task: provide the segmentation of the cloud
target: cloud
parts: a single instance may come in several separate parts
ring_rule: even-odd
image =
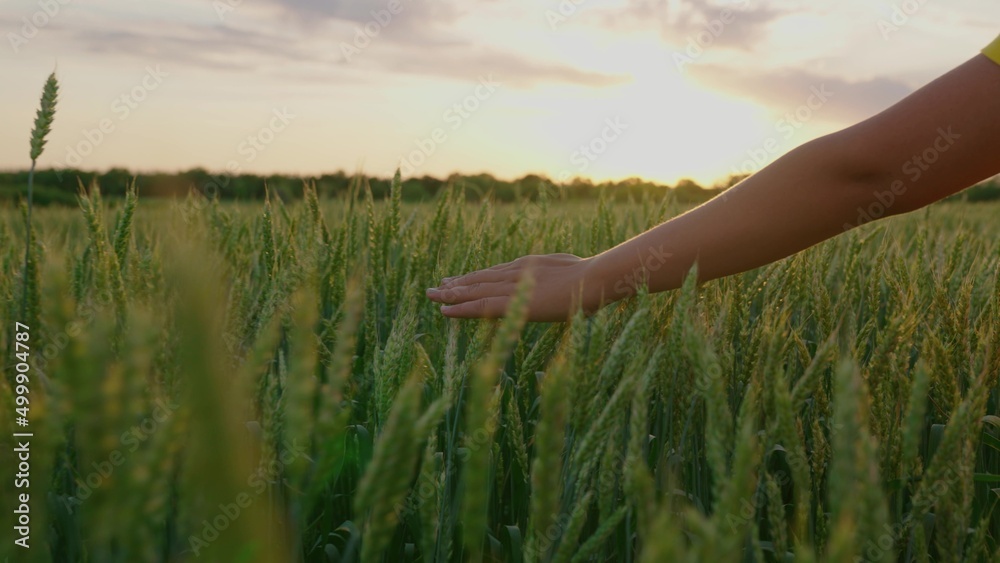
[[[884,77],[856,80],[818,74],[802,70],[750,71],[719,65],[700,65],[688,67],[691,77],[706,86],[752,100],[779,112],[793,111],[808,100],[815,87],[831,93],[829,100],[817,114],[818,118],[836,121],[855,122],[868,117],[885,109],[911,93],[914,89],[895,79]]]
[[[336,21],[362,25],[374,21],[384,25],[387,40],[405,42],[412,40],[432,40],[438,31],[453,25],[462,13],[457,4],[446,0],[422,1],[414,0],[266,0],[264,6],[269,6],[298,26],[308,29],[314,29],[318,26]],[[391,3],[395,7],[390,11]]]
[[[223,26],[161,25],[154,30],[98,29],[88,28],[71,31],[73,45],[85,51],[104,56],[115,55],[141,59],[146,62],[176,63],[218,70],[243,71],[255,71],[291,60],[307,60],[311,58],[308,50],[300,48],[279,36],[243,30],[237,30]]]
[[[239,22],[227,19],[227,23],[204,23],[137,21],[114,25],[103,22],[77,22],[73,27],[59,30],[74,48],[105,57],[126,57],[177,66],[236,72],[261,72],[288,77],[308,78],[311,73],[321,80],[329,80],[332,73],[347,81],[365,80],[380,73],[404,74],[466,80],[490,73],[512,88],[527,88],[553,83],[597,87],[619,84],[628,80],[628,76],[606,74],[580,69],[565,63],[535,58],[516,52],[483,46],[456,33],[442,31],[434,36],[425,36],[423,31],[399,34],[404,28],[388,26],[365,46],[363,51],[345,62],[341,46],[354,44],[357,24],[340,22],[341,17],[361,18],[364,14],[356,10],[348,13],[330,7],[331,20],[321,31],[309,31],[292,22],[282,25],[261,25],[260,14],[245,12]]]
[[[478,47],[470,43],[457,48],[431,49],[424,51],[405,51],[385,60],[385,68],[392,71],[464,79],[470,79],[480,75],[492,74],[498,80],[508,86],[519,88],[529,88],[541,83],[565,83],[589,87],[601,87],[618,85],[629,81],[630,77],[618,74],[613,75],[588,71],[557,63],[538,60],[530,60],[520,55]]]
[[[608,28],[621,31],[641,29],[657,29],[665,42],[677,46],[683,45],[691,38],[722,21],[724,13],[731,13],[724,19],[730,19],[714,32],[713,45],[750,50],[765,37],[768,25],[786,14],[785,10],[775,9],[759,2],[740,0],[725,2],[716,2],[708,0],[629,0],[625,6],[605,12],[602,18],[603,25]]]

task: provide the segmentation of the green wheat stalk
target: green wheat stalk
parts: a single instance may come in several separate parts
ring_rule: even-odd
[[[23,285],[21,311],[22,318],[25,314],[27,306],[28,282],[28,272],[32,233],[31,228],[32,199],[33,191],[33,178],[37,161],[43,151],[46,141],[46,137],[50,131],[55,114],[58,90],[58,83],[54,73],[51,73],[44,85],[39,108],[36,114],[30,142],[30,156],[32,164],[29,172],[26,223],[26,240],[23,277]]]

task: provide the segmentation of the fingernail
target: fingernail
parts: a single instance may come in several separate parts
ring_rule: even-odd
[[[440,310],[443,313],[447,313],[451,310],[452,306],[446,305],[445,305],[441,307]]]

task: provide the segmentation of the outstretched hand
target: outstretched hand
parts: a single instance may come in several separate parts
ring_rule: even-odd
[[[427,289],[426,294],[430,300],[444,304],[440,311],[446,316],[456,318],[498,318],[504,316],[523,276],[530,273],[533,281],[528,309],[528,321],[567,321],[581,306],[586,314],[594,311],[601,306],[601,287],[591,277],[592,261],[570,254],[527,255],[510,262],[455,277],[444,278],[440,287]]]

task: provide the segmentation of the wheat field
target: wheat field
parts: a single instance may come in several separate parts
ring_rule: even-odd
[[[1000,206],[951,202],[857,229],[769,267],[697,286],[692,275],[680,291],[635,297],[569,323],[524,323],[519,303],[504,321],[459,321],[443,318],[422,293],[445,277],[531,253],[566,252],[590,256],[685,210],[670,200],[564,202],[556,192],[513,204],[466,203],[461,186],[452,185],[430,203],[403,205],[398,181],[386,201],[375,201],[361,181],[347,198],[321,200],[307,187],[305,201],[225,204],[192,194],[187,200],[102,200],[96,184],[81,191],[79,208],[35,209],[25,315],[20,314],[25,208],[0,208],[0,306],[3,310],[0,467],[15,467],[13,412],[16,321],[31,326],[31,550],[2,541],[0,559],[7,561],[433,562],[894,561],[998,561],[1000,454],[997,378],[1000,368]],[[10,537],[17,493],[5,473],[0,489],[2,536]]]

